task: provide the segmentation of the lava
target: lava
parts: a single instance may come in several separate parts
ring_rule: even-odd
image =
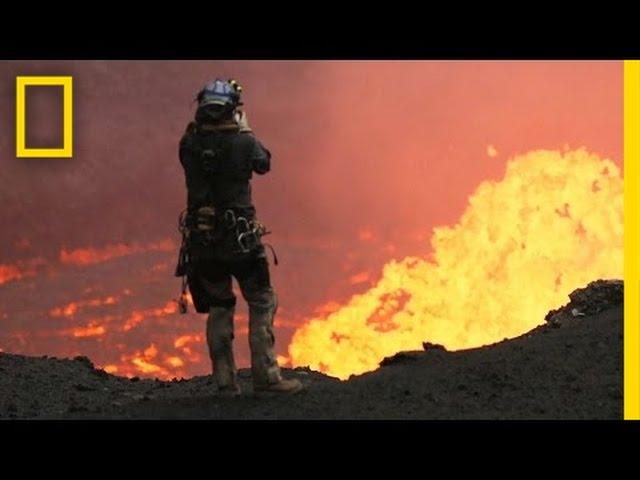
[[[517,156],[508,162],[505,175],[500,181],[483,181],[469,198],[468,206],[456,225],[435,228],[431,240],[432,254],[388,261],[376,285],[364,293],[355,295],[338,309],[320,310],[295,332],[289,347],[289,357],[293,366],[309,366],[343,379],[375,369],[383,358],[403,350],[421,349],[424,341],[441,344],[450,350],[471,348],[519,335],[542,323],[546,312],[561,305],[572,290],[596,278],[617,278],[623,275],[623,182],[618,167],[611,161],[581,149],[565,152],[540,150]]]
[[[113,296],[106,296],[108,297],[76,301],[69,302],[65,305],[51,309],[49,312],[50,316],[55,317],[65,317],[72,318],[85,307],[97,307],[105,305],[113,305],[118,302],[118,298]]]
[[[0,264],[0,285],[12,281],[17,280],[23,277],[25,273],[15,265],[7,264]]]
[[[169,300],[164,307],[144,310],[135,310],[130,314],[122,328],[125,332],[134,328],[147,318],[157,318],[173,314],[177,312],[177,303],[173,300]]]
[[[107,328],[103,325],[100,324],[95,320],[89,322],[86,326],[82,327],[77,327],[65,332],[69,332],[73,337],[78,338],[93,337],[105,335]]]
[[[21,280],[25,278],[35,276],[38,272],[39,268],[46,264],[45,260],[41,258],[36,258],[26,261],[19,261],[15,263],[8,263],[0,264],[0,285]]]
[[[189,344],[203,342],[203,335],[191,333],[176,337],[172,344],[160,348],[154,341],[144,349],[136,350],[132,353],[125,353],[120,356],[120,363],[108,363],[102,367],[107,372],[130,377],[139,375],[152,376],[163,379],[169,379],[177,377],[183,377],[187,375],[185,368],[203,361],[200,355],[192,350]]]
[[[116,373],[130,377],[138,374],[151,375],[161,378],[169,378],[171,373],[157,363],[159,354],[159,350],[153,342],[148,347],[136,351],[131,354],[123,354],[120,359],[122,363],[118,365],[114,364],[106,365],[102,368],[110,373]]]
[[[168,252],[173,251],[177,248],[173,240],[169,239],[165,239],[160,241],[147,244],[133,243],[129,244],[121,243],[106,246],[99,248],[87,247],[89,248],[80,248],[68,251],[64,248],[60,251],[59,260],[62,264],[78,266],[86,266],[105,262],[111,259],[148,251],[159,251]]]

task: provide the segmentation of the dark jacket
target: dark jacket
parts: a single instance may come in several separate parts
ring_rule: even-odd
[[[270,152],[249,132],[240,132],[237,128],[214,130],[206,130],[191,122],[180,142],[179,154],[181,163],[184,168],[188,193],[187,203],[189,212],[193,212],[203,206],[213,206],[217,212],[223,213],[228,209],[232,209],[240,216],[244,216],[250,220],[255,218],[255,208],[252,201],[250,180],[253,173],[264,174],[270,170]]]

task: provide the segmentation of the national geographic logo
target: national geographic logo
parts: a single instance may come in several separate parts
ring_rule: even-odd
[[[16,81],[16,157],[21,158],[71,158],[73,154],[73,129],[72,124],[73,108],[73,80],[71,76],[17,76]],[[61,148],[29,148],[26,144],[26,87],[62,87],[63,93],[63,139]]]

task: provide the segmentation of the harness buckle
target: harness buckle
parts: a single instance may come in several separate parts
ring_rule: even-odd
[[[244,217],[237,217],[237,240],[241,250],[244,253],[248,253],[254,248],[257,243],[257,238],[255,238],[255,234],[254,230],[250,226],[248,220]]]
[[[228,229],[232,229],[236,227],[237,223],[237,219],[234,211],[230,209],[229,209],[224,212],[224,220],[226,225]]]

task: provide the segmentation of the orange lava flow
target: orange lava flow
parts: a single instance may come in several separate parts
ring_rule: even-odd
[[[377,283],[363,294],[354,295],[346,304],[317,311],[293,336],[287,359],[295,366],[308,366],[342,379],[375,369],[383,358],[399,351],[421,349],[424,341],[442,344],[451,350],[476,347],[519,335],[543,323],[546,312],[565,303],[570,292],[597,278],[623,278],[623,180],[615,163],[582,149],[564,152],[540,150],[517,156],[509,161],[503,179],[481,183],[470,197],[468,206],[456,225],[435,228],[431,240],[433,256],[411,257],[387,262]]]
[[[77,266],[85,266],[104,262],[111,259],[147,251],[173,251],[177,247],[171,239],[166,239],[161,241],[144,245],[136,243],[128,244],[121,243],[107,246],[100,248],[81,248],[68,251],[66,249],[62,249],[59,256],[60,263]]]
[[[72,330],[73,336],[77,338],[91,337],[104,335],[107,331],[105,327],[92,322],[85,327],[79,327]]]
[[[98,298],[86,300],[73,301],[63,306],[54,308],[49,311],[50,316],[55,317],[66,317],[71,318],[82,309],[85,307],[97,307],[105,305],[115,305],[118,301],[117,297],[111,296],[103,298]]]
[[[134,328],[147,318],[156,317],[156,318],[177,313],[177,303],[173,300],[169,300],[164,307],[144,310],[135,310],[130,314],[122,328],[123,331],[128,331]]]
[[[203,342],[203,337],[199,334],[185,334],[174,339],[172,351],[170,346],[166,346],[162,352],[154,342],[142,350],[137,350],[130,354],[122,354],[119,363],[104,364],[103,369],[109,373],[131,377],[139,375],[156,377],[167,380],[176,377],[183,377],[187,375],[186,369],[189,364],[199,363],[203,360],[200,355],[191,348],[190,344]]]
[[[24,274],[17,266],[9,264],[0,264],[0,285],[22,278]]]
[[[46,264],[46,261],[42,258],[36,258],[26,261],[19,261],[14,264],[0,264],[0,285],[11,282],[20,280],[27,277],[31,277],[36,275],[39,268]]]

